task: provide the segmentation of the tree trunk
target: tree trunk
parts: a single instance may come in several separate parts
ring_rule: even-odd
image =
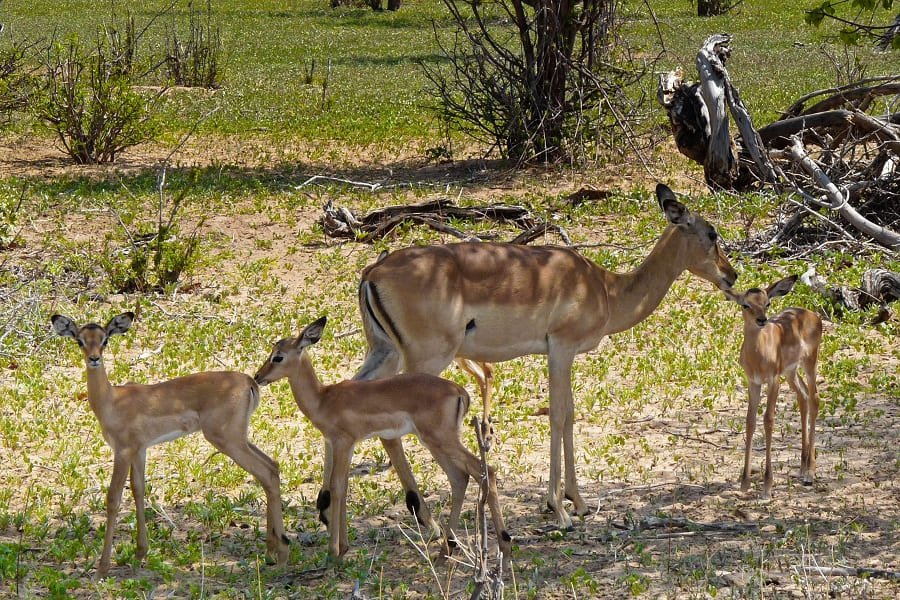
[[[401,4],[401,0],[388,0],[387,9],[390,11],[396,11],[400,9]]]
[[[698,16],[704,17],[721,15],[728,11],[731,8],[729,0],[698,0],[697,3]]]

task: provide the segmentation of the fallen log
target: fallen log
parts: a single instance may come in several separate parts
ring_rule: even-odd
[[[323,208],[323,215],[318,221],[327,237],[348,239],[364,243],[369,243],[383,238],[403,222],[417,223],[464,240],[477,240],[487,238],[483,233],[479,236],[465,232],[450,224],[449,220],[480,221],[491,221],[503,224],[511,224],[523,230],[512,242],[526,244],[550,232],[556,233],[566,245],[571,245],[571,241],[563,228],[558,225],[544,222],[534,217],[526,207],[496,204],[468,207],[458,206],[446,197],[416,205],[397,205],[374,210],[360,218],[344,207],[337,207],[329,200]]]

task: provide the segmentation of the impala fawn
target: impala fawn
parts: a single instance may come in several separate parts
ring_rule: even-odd
[[[407,493],[407,505],[419,522],[435,531],[440,531],[424,503],[402,448],[401,438],[408,434],[416,435],[446,474],[451,486],[451,509],[444,551],[448,555],[455,544],[461,508],[470,476],[486,487],[487,498],[504,563],[509,563],[511,539],[505,528],[498,500],[494,470],[483,473],[481,461],[463,445],[460,436],[460,426],[469,406],[469,395],[461,386],[436,376],[420,373],[404,374],[372,381],[347,380],[331,385],[322,385],[305,350],[320,340],[326,321],[323,317],[304,328],[298,337],[279,340],[253,379],[262,386],[287,377],[298,408],[324,436],[326,450],[323,489],[316,503],[330,532],[329,551],[338,558],[348,550],[348,531],[346,494],[353,449],[359,441],[373,437],[381,437]]]
[[[70,318],[55,314],[51,319],[56,334],[74,339],[83,351],[87,373],[88,402],[99,422],[103,436],[114,452],[113,472],[107,494],[107,518],[103,549],[97,569],[98,576],[104,575],[110,566],[113,537],[124,485],[129,470],[137,524],[136,558],[143,559],[149,549],[144,506],[146,451],[148,447],[198,431],[216,448],[256,478],[265,490],[267,501],[267,552],[279,564],[286,563],[289,550],[283,524],[279,468],[275,462],[248,440],[249,419],[259,402],[259,386],[246,374],[234,372],[213,372],[197,373],[150,385],[128,384],[116,386],[110,385],[103,362],[102,354],[111,336],[125,333],[133,324],[134,314],[128,311],[112,318],[105,327],[92,322],[80,327]]]
[[[762,499],[769,499],[772,490],[771,446],[776,404],[782,374],[797,396],[801,419],[802,441],[800,474],[805,485],[811,485],[815,472],[815,428],[819,404],[816,382],[816,367],[822,334],[822,322],[817,314],[803,308],[789,308],[770,318],[765,315],[771,299],[789,293],[798,277],[792,276],[774,283],[765,290],[753,288],[741,293],[730,290],[723,290],[727,297],[741,306],[744,323],[744,338],[740,355],[740,363],[747,376],[749,396],[746,424],[744,465],[741,480],[741,490],[747,492],[750,484],[750,459],[757,412],[763,383],[767,386],[767,403],[764,419],[766,459]],[[798,372],[799,366],[804,370],[806,380]]]

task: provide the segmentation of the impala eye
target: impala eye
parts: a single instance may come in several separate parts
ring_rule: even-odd
[[[715,243],[716,242],[718,238],[718,234],[715,230],[711,230],[708,235],[709,238],[711,242]]]
[[[279,363],[283,362],[284,358],[280,355],[277,355],[272,358],[272,362],[275,363]]]
[[[76,338],[77,344],[78,342],[79,347],[83,348],[85,347],[85,343],[79,338]]]

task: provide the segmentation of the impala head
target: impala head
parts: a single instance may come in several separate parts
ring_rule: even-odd
[[[288,376],[296,367],[302,355],[305,348],[318,342],[321,337],[327,321],[327,317],[322,317],[305,327],[297,338],[285,338],[276,342],[270,355],[263,366],[255,373],[254,380],[260,385],[266,385]]]
[[[743,293],[736,292],[728,289],[723,290],[724,294],[742,307],[745,322],[754,323],[762,328],[768,321],[767,312],[772,298],[785,295],[790,292],[798,277],[797,274],[783,279],[771,285],[765,290],[758,288],[752,288]]]
[[[58,314],[52,315],[51,320],[54,329],[59,336],[74,338],[82,350],[88,368],[97,368],[102,366],[102,353],[108,343],[109,337],[115,334],[124,334],[132,326],[135,316],[133,312],[126,312],[113,317],[104,328],[95,323],[89,323],[79,328],[72,319]]]
[[[721,248],[718,234],[714,227],[703,218],[691,213],[685,205],[678,201],[673,191],[665,184],[658,184],[656,190],[658,202],[669,223],[677,227],[686,239],[689,255],[687,268],[691,273],[709,281],[722,290],[731,288],[737,278],[737,273],[728,260]]]

